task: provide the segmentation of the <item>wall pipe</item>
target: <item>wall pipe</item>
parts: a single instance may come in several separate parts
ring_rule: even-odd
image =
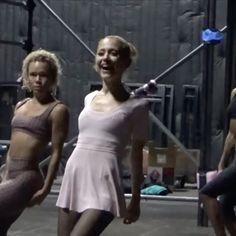
[[[24,42],[24,44],[23,49],[27,51],[27,55],[28,54],[32,51],[33,47],[33,15],[34,9],[36,5],[35,6],[34,0],[27,0],[27,4],[26,7],[27,5],[28,15],[28,25],[27,38]]]

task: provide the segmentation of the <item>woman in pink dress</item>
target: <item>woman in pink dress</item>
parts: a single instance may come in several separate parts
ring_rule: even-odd
[[[98,236],[111,223],[114,217],[124,217],[124,223],[129,224],[136,221],[139,217],[140,213],[140,186],[143,180],[142,165],[142,151],[147,138],[148,122],[148,114],[147,103],[142,99],[132,96],[127,92],[122,83],[122,77],[127,68],[131,65],[133,59],[136,55],[136,51],[134,46],[121,37],[117,36],[107,36],[99,41],[96,54],[95,63],[95,69],[102,80],[102,90],[92,92],[85,97],[85,106],[78,119],[79,132],[77,144],[67,163],[57,204],[59,208],[58,233],[59,236],[67,236],[71,235],[82,236]],[[127,145],[131,146],[132,197],[127,208],[125,201],[121,177],[121,161],[124,156]]]

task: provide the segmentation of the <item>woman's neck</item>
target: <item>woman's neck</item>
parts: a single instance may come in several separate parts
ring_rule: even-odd
[[[32,98],[32,100],[41,104],[46,104],[51,102],[55,100],[55,99],[51,94],[43,95],[38,94],[34,94]]]
[[[104,83],[103,84],[103,88],[102,86],[101,92],[105,95],[111,94],[117,101],[122,102],[127,100],[130,96],[130,95],[126,89],[124,87],[122,83],[109,85],[109,86]]]

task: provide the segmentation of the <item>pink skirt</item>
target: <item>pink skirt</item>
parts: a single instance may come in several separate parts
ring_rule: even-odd
[[[118,217],[124,217],[126,212],[126,208],[124,195],[120,172],[119,164],[117,158],[117,152],[111,148],[107,147],[102,148],[81,144],[77,144],[67,163],[65,170],[59,195],[56,205],[61,208],[65,208],[80,213],[88,209],[95,209],[107,211]]]

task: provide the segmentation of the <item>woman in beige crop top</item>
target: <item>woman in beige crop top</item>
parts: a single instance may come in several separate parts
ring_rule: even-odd
[[[21,101],[16,105],[15,112],[12,122],[12,130],[10,146],[7,154],[6,169],[2,182],[0,184],[0,235],[6,235],[8,230],[13,222],[18,218],[24,209],[28,206],[33,206],[42,202],[49,192],[57,171],[62,152],[63,144],[67,134],[69,115],[67,107],[57,100],[53,95],[55,89],[57,84],[60,73],[60,65],[58,59],[53,53],[41,49],[31,53],[24,59],[22,69],[22,77],[24,86],[32,92],[32,98]],[[38,165],[39,157],[50,141],[52,145],[51,152],[51,158],[45,180],[41,176]]]

